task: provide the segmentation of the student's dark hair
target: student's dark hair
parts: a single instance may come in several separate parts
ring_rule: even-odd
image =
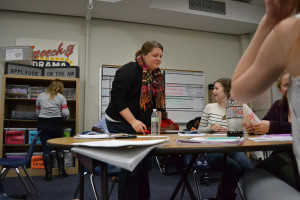
[[[193,121],[199,120],[200,121],[201,121],[201,117],[196,117]]]
[[[155,48],[160,48],[163,52],[163,47],[159,42],[152,40],[154,41],[147,41],[143,44],[141,49],[136,52],[135,57],[135,61],[137,57],[142,54],[145,55],[152,51]]]
[[[218,79],[218,80],[214,82],[214,84],[218,82],[221,84],[224,89],[224,91],[228,98],[230,97],[231,85],[231,79],[227,78],[222,78]]]

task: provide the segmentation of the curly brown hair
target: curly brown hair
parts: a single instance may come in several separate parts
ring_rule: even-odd
[[[232,95],[230,95],[231,87],[231,79],[227,78],[222,78],[218,79],[218,80],[214,82],[214,84],[218,82],[219,83],[221,84],[224,89],[224,91],[228,98]]]

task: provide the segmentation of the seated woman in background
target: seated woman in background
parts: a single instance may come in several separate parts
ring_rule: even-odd
[[[163,111],[162,113],[161,128],[160,130],[162,131],[169,130],[179,130],[179,128],[178,124],[174,123],[171,119],[168,118],[168,113],[167,111]]]
[[[243,173],[253,168],[248,158],[244,152],[229,152],[226,161],[226,166],[224,166],[224,154],[220,153],[207,153],[207,161],[209,165],[212,169],[219,170],[225,169],[223,173],[221,185],[218,191],[218,199],[225,200],[234,200],[236,195],[235,192],[238,182]],[[225,78],[221,78],[214,83],[214,87],[213,94],[217,103],[213,103],[207,104],[203,111],[199,128],[199,132],[208,133],[227,133],[227,124],[225,115],[226,113],[226,109],[227,101],[230,96],[231,83],[231,79]]]
[[[288,104],[287,97],[287,91],[289,83],[289,73],[285,72],[278,79],[276,84],[278,88],[282,94],[282,99],[275,101],[271,108],[261,122],[257,124],[251,125],[244,124],[245,129],[248,133],[263,134],[272,134],[291,133],[291,117]],[[290,152],[283,151],[285,152],[274,151],[270,157],[260,163],[256,164],[255,168],[262,168],[266,170],[291,185],[295,185],[294,173],[293,170],[291,156]]]
[[[287,91],[289,83],[289,73],[285,72],[284,72],[277,81],[277,87],[281,93],[282,95],[282,99],[275,101],[268,112],[264,117],[262,121],[259,123],[251,125],[244,123],[244,127],[245,129],[248,133],[263,134],[272,134],[291,133],[291,115],[290,115],[288,103],[287,98]]]
[[[186,127],[188,131],[194,130],[198,130],[201,118],[202,117],[196,117],[195,119],[191,120],[187,123]]]

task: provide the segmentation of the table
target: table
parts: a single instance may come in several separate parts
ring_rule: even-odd
[[[193,164],[197,157],[196,155],[200,153],[216,153],[239,152],[255,151],[268,150],[274,150],[283,151],[292,149],[292,142],[257,142],[250,140],[246,140],[240,145],[184,145],[176,144],[175,141],[178,138],[188,138],[184,136],[180,136],[176,134],[163,134],[162,137],[168,136],[171,142],[164,146],[158,147],[152,150],[149,155],[161,156],[162,155],[174,155],[176,156],[186,154],[192,154],[194,155],[187,167],[185,171],[183,170],[180,171],[182,179],[178,183],[170,199],[174,199],[179,190],[184,182],[190,195],[191,199],[196,199],[196,198],[186,177],[186,176]],[[96,141],[101,139],[76,139],[72,137],[67,138],[59,138],[48,140],[47,144],[54,148],[61,149],[69,149],[72,147],[72,143]],[[108,194],[107,189],[106,163],[100,162],[102,167],[101,182],[101,187],[102,199],[107,199]],[[80,180],[82,184],[83,182],[83,164],[91,167],[96,161],[92,158],[82,155],[78,155],[78,159],[80,163]],[[80,199],[83,199],[83,184],[81,186]],[[142,138],[146,140],[153,139],[160,139],[156,137],[154,138]],[[251,138],[256,136],[248,136]]]

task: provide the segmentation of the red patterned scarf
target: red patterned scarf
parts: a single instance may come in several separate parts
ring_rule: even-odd
[[[165,109],[165,92],[163,82],[163,76],[160,69],[153,70],[152,75],[148,70],[148,68],[141,55],[136,58],[136,59],[139,65],[143,70],[142,79],[142,83],[140,101],[140,108],[142,108],[146,111],[146,108],[151,108],[152,103],[153,105],[152,96],[155,96],[156,108],[160,108]]]

